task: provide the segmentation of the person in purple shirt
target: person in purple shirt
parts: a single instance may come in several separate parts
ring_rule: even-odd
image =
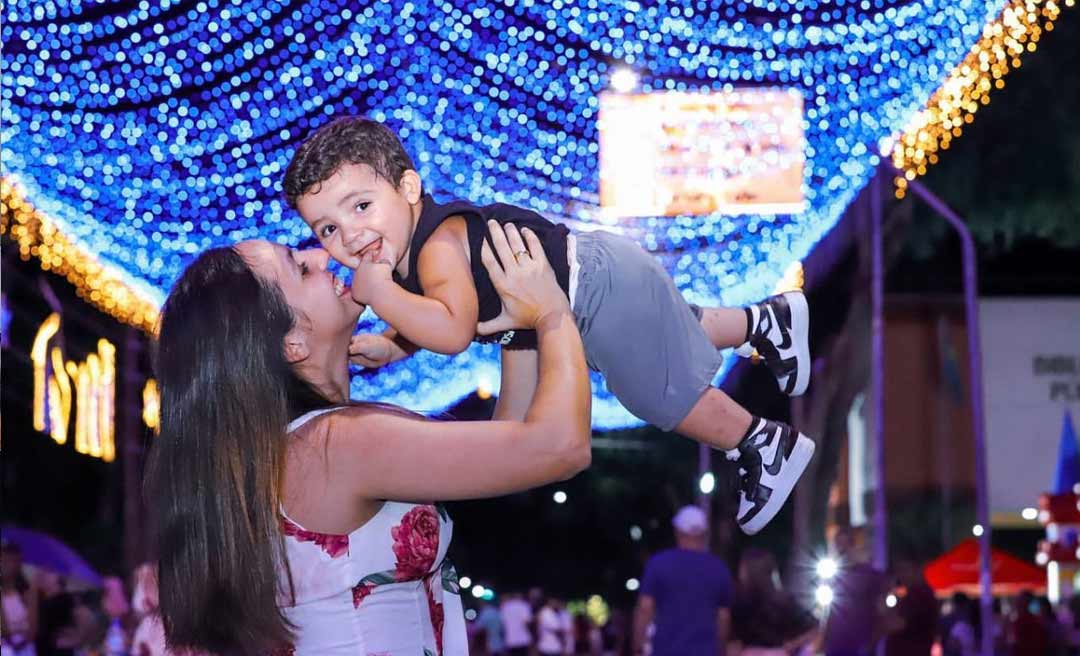
[[[826,656],[870,656],[875,652],[878,642],[886,634],[888,612],[886,601],[888,590],[887,580],[884,574],[866,562],[861,549],[857,545],[856,535],[852,527],[840,526],[833,536],[834,552],[840,563],[840,569],[831,582],[834,592],[834,600],[829,610],[825,628],[824,651]]]
[[[676,547],[656,553],[646,564],[634,618],[634,655],[644,653],[649,625],[654,624],[656,628],[651,640],[651,656],[723,656],[730,629],[730,610],[733,603],[733,580],[729,569],[723,560],[708,551],[708,524],[706,514],[697,506],[685,506],[677,512],[672,521],[675,532]]]

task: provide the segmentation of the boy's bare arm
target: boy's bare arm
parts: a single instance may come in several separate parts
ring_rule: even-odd
[[[390,327],[383,331],[382,335],[393,342],[396,347],[394,361],[413,355],[417,351],[421,349],[418,346],[399,334],[397,330],[392,327]]]
[[[465,350],[475,336],[479,310],[477,296],[468,258],[463,245],[450,230],[439,228],[426,243],[418,258],[417,273],[424,292],[423,296],[413,294],[396,285],[385,286],[371,304],[374,311],[395,330],[399,339],[403,338],[417,347],[445,354],[456,354]]]
[[[508,349],[504,347],[501,353],[501,384],[492,419],[496,420],[523,421],[536,391],[539,372],[539,360],[537,351],[529,349]]]

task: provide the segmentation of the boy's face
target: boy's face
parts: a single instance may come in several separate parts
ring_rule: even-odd
[[[356,268],[362,257],[370,257],[374,262],[383,261],[397,269],[406,257],[418,214],[421,188],[419,175],[413,170],[406,171],[397,187],[376,173],[373,168],[365,164],[345,164],[339,168],[314,191],[303,195],[297,200],[297,210],[331,257],[350,268]]]

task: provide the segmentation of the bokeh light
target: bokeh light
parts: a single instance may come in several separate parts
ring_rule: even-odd
[[[281,198],[280,179],[299,138],[336,115],[367,114],[399,131],[427,186],[439,196],[522,204],[578,228],[590,229],[598,201],[597,107],[617,70],[633,70],[640,92],[728,90],[743,86],[789,87],[803,96],[806,141],[805,211],[792,215],[725,215],[628,218],[608,227],[632,236],[660,258],[686,296],[696,303],[739,305],[767,295],[791,263],[805,258],[875,171],[884,145],[895,144],[892,160],[914,177],[930,165],[1003,74],[1051,28],[1058,4],[1033,0],[728,0],[662,4],[576,0],[476,3],[419,0],[358,4],[344,0],[148,0],[104,5],[83,0],[15,0],[2,6],[0,229],[19,243],[21,254],[70,279],[90,302],[126,322],[152,332],[160,303],[183,267],[205,248],[256,236],[293,245],[306,238],[307,229]],[[353,397],[396,403],[424,412],[441,411],[469,393],[499,389],[498,348],[476,345],[454,358],[425,353],[373,375],[353,376]],[[603,429],[639,424],[594,377],[594,426]]]

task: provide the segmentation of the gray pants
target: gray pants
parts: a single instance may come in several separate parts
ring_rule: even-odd
[[[687,303],[662,265],[631,239],[611,233],[599,231],[575,234],[577,259],[580,266],[573,310],[583,342],[589,367],[603,374],[608,388],[632,414],[663,430],[671,431],[683,420],[710,385],[722,362],[720,353],[709,340],[699,321],[700,312]]]

